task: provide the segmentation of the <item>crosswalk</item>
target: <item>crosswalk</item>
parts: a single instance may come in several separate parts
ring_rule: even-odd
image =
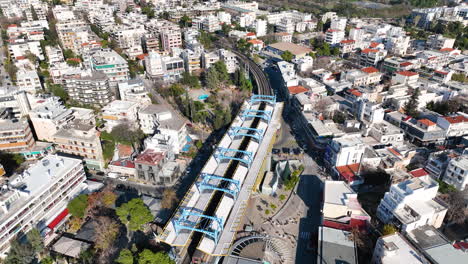
[[[311,236],[311,232],[309,232],[301,231],[299,237],[302,239],[309,239]]]

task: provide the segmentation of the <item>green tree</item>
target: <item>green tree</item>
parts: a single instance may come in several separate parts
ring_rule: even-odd
[[[148,20],[149,19],[151,19],[155,17],[155,13],[154,9],[150,6],[147,5],[142,8],[142,13],[146,15],[147,15]]]
[[[68,49],[67,49],[63,52],[65,59],[75,58],[76,56],[72,50]]]
[[[284,61],[291,62],[294,57],[294,55],[288,50],[284,52],[281,55],[281,57]]]
[[[187,16],[187,15],[183,15],[185,16],[182,16],[179,22],[179,25],[184,28],[187,27],[189,27],[191,25],[191,21],[190,17]]]
[[[210,33],[203,31],[201,31],[199,36],[198,39],[200,43],[201,44],[202,44],[205,49],[211,49],[213,40],[213,38]]]
[[[150,211],[140,198],[134,198],[128,202],[123,204],[116,209],[116,213],[120,220],[124,224],[132,231],[143,230],[143,225],[147,223],[152,221],[154,217],[153,216]]]
[[[36,20],[35,21],[39,19],[37,14],[33,6],[31,4],[30,9],[32,17],[32,20]]]
[[[225,62],[220,60],[213,64],[213,66],[217,73],[218,78],[220,82],[228,81],[230,76],[229,75],[226,64],[224,63]]]
[[[138,264],[172,264],[176,263],[172,260],[171,260],[167,253],[163,252],[159,252],[155,253],[148,249],[145,249],[139,254],[138,259]]]
[[[190,74],[189,72],[184,72],[182,75],[181,83],[185,85],[187,85],[193,88],[199,88],[201,87],[200,82],[198,77]]]
[[[222,31],[225,36],[228,36],[230,31],[231,31],[231,26],[226,23],[225,23],[223,24],[222,25]]]
[[[72,59],[68,59],[67,61],[66,59],[66,63],[71,66],[74,67],[78,67],[80,64],[80,62],[76,60]]]
[[[29,242],[21,243],[17,240],[19,239],[14,239],[10,244],[10,249],[4,261],[5,264],[27,264],[32,263],[35,258],[35,254],[30,243]]]
[[[399,231],[397,229],[394,225],[390,224],[385,224],[383,227],[382,235],[384,236],[393,234]]]
[[[116,260],[117,263],[124,264],[132,264],[134,263],[134,259],[133,254],[129,249],[124,249],[120,251],[119,256]]]
[[[57,84],[48,84],[48,90],[54,95],[60,97],[60,98],[63,102],[67,102],[69,99],[69,95],[67,92],[61,85]]]
[[[40,264],[54,264],[54,260],[51,256],[47,256],[43,258],[42,258],[40,262]]]
[[[84,194],[80,194],[82,195],[79,195],[68,203],[67,207],[69,211],[70,214],[75,217],[82,218],[84,217],[86,209],[88,205],[88,195]]]
[[[44,249],[44,246],[41,234],[37,228],[33,228],[26,234],[28,242],[30,243],[33,250],[36,254],[40,252]]]
[[[464,83],[468,83],[468,78],[465,74],[461,73],[459,74],[453,74],[451,80],[460,82]]]
[[[205,79],[206,85],[209,89],[213,90],[217,89],[220,83],[217,71],[216,70],[214,67],[212,67],[207,71]]]
[[[404,113],[412,117],[417,117],[419,114],[418,108],[420,92],[419,87],[413,91],[413,92],[409,100],[404,104],[403,109]]]
[[[112,129],[111,133],[110,133],[115,142],[122,143],[122,144],[131,145],[134,143],[138,143],[144,138],[144,134],[141,130],[137,129],[132,129],[127,123],[123,123],[116,126]]]
[[[0,164],[2,164],[7,174],[11,174],[13,173],[20,168],[21,165],[24,161],[24,157],[20,154],[5,152],[0,151]]]

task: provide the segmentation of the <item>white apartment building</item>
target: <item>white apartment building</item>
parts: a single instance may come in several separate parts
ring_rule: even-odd
[[[464,115],[458,114],[457,115],[449,116],[441,116],[437,118],[437,125],[447,131],[446,136],[449,139],[455,137],[459,137],[457,138],[464,136],[468,134],[468,117]]]
[[[381,201],[377,209],[377,216],[383,223],[392,223],[399,227],[402,232],[408,232],[418,227],[426,225],[433,225],[436,229],[440,227],[447,211],[447,205],[436,198],[439,186],[437,182],[428,176],[417,177],[392,185]]]
[[[384,119],[385,111],[382,106],[383,105],[373,102],[372,102],[366,99],[363,99],[358,101],[357,110],[357,119],[360,121],[367,122],[371,124],[375,123],[379,123],[383,121]]]
[[[386,57],[388,51],[384,50],[380,50],[376,49],[367,48],[362,50],[359,56],[359,64],[362,66],[375,66]]]
[[[180,152],[187,142],[187,137],[186,120],[176,113],[165,107],[154,105],[149,105],[139,110],[138,114],[140,126],[144,134],[155,135],[145,140],[145,144],[146,148],[157,149],[157,146],[161,144],[161,138],[165,138],[171,148],[171,151],[177,154]]]
[[[15,42],[13,43],[9,43],[8,46],[8,50],[10,54],[10,56],[14,59],[18,59],[21,57],[25,57],[28,53],[32,53],[33,54],[40,60],[44,60],[44,57],[41,46],[39,41],[28,41],[20,39],[19,40],[15,40]]]
[[[326,42],[331,45],[335,45],[340,43],[344,38],[345,36],[345,32],[340,30],[332,29],[328,29],[326,32],[325,38],[325,42]]]
[[[64,127],[54,134],[54,142],[56,145],[56,151],[82,158],[88,168],[100,170],[104,169],[104,161],[99,133],[96,128],[94,123],[90,123],[85,120],[75,119],[74,121]]]
[[[365,145],[361,139],[359,134],[359,136],[352,136],[336,138],[328,145],[325,153],[326,161],[332,167],[336,167],[349,165],[361,163],[362,158],[364,154],[365,149]]]
[[[151,100],[146,89],[142,80],[140,79],[133,79],[126,82],[120,83],[118,84],[118,88],[120,96],[120,99],[124,101],[130,101],[139,103],[143,105],[151,104]]]
[[[352,40],[356,40],[354,41],[359,42],[363,40],[365,32],[363,29],[359,28],[351,28],[349,34],[349,39]]]
[[[91,69],[104,73],[109,79],[109,83],[111,87],[116,87],[118,83],[127,81],[129,78],[129,73],[128,64],[126,60],[113,50],[109,49],[102,49],[95,52],[90,56],[89,60],[89,64]]]
[[[42,86],[38,75],[36,71],[35,70],[19,69],[16,75],[17,79],[16,80],[16,84],[20,89],[29,93],[34,94],[37,92],[42,91]]]
[[[147,32],[143,24],[133,24],[131,25],[118,25],[113,27],[111,31],[111,36],[117,43],[120,48],[122,48],[127,55],[132,58],[143,53],[142,46],[142,38]]]
[[[179,27],[170,27],[172,28],[168,28],[161,31],[160,36],[163,50],[166,51],[172,51],[173,48],[178,48],[182,47],[182,35]]]
[[[220,58],[226,65],[228,73],[233,73],[238,69],[239,65],[236,55],[232,52],[224,49],[219,49],[218,52],[218,54]]]
[[[388,38],[387,39],[386,45],[385,49],[391,54],[393,54],[397,56],[402,56],[406,55],[407,51],[410,46],[410,38],[409,36],[399,35],[400,36],[395,36]]]
[[[106,131],[111,131],[116,126],[122,124],[127,124],[131,127],[137,124],[137,117],[138,109],[140,108],[140,104],[135,102],[125,101],[119,100],[115,100],[105,106],[102,110],[102,117],[105,122],[106,120]]]
[[[276,26],[276,30],[279,32],[285,32],[291,34],[293,34],[295,31],[296,24],[293,20],[292,18],[288,18],[284,17]]]
[[[267,20],[257,19],[255,23],[255,28],[257,37],[261,37],[266,35],[267,33]]]
[[[222,12],[218,12],[217,17],[219,21],[219,22],[227,24],[231,24],[231,21],[232,17],[230,13],[225,12],[221,11]]]
[[[398,71],[400,72],[396,72],[392,77],[392,83],[399,84],[405,84],[410,86],[414,86],[418,82],[419,76],[419,74],[415,72],[411,71]]]
[[[198,50],[184,49],[181,54],[183,59],[184,59],[185,70],[191,74],[200,70],[201,68],[201,50]]]
[[[43,140],[51,142],[53,141],[53,135],[61,128],[74,119],[73,112],[71,109],[68,109],[60,102],[58,97],[50,97],[42,100],[44,101],[39,105],[35,107],[29,112],[30,118],[37,136],[38,140]]]
[[[149,78],[154,79],[162,79],[165,81],[174,81],[180,79],[184,71],[185,73],[184,60],[179,57],[174,57],[162,56],[155,52],[149,52],[149,55],[145,59],[145,66],[146,74]]]
[[[68,76],[64,78],[64,86],[68,93],[71,99],[81,103],[96,106],[102,106],[108,104],[112,99],[112,94],[109,82],[109,78],[103,73],[98,71],[92,71],[88,70],[90,71],[85,71],[78,75],[74,75]]]
[[[343,17],[338,17],[331,20],[330,28],[332,29],[339,30],[344,32],[346,27],[347,22],[347,18]]]
[[[25,234],[33,228],[38,228],[42,234],[48,236],[61,221],[65,215],[62,214],[68,202],[81,192],[87,186],[84,182],[86,178],[81,160],[53,155],[50,155],[37,162],[20,175],[11,177],[9,183],[5,183],[2,187],[0,193],[0,254],[4,256],[9,249],[12,240],[15,239],[17,234]]]
[[[221,58],[219,56],[215,51],[211,52],[204,52],[202,55],[202,68],[204,69],[208,69]]]
[[[45,49],[46,55],[50,64],[56,64],[62,62],[64,62],[64,57],[61,49],[60,46],[46,46]]]
[[[378,142],[383,145],[391,144],[395,146],[398,145],[403,145],[404,141],[404,132],[397,127],[386,121],[382,121],[379,123],[374,123],[369,130],[369,136],[373,137]]]
[[[439,34],[437,35],[433,35],[429,36],[426,42],[426,48],[430,49],[439,50],[449,48],[453,48],[455,41],[455,39],[451,38],[444,37],[444,36]]]
[[[192,24],[194,28],[208,32],[213,32],[217,31],[221,29],[221,26],[220,21],[217,16],[211,15],[207,15],[209,16],[204,16],[195,18],[192,20]]]
[[[330,21],[335,19],[339,17],[337,16],[336,12],[327,12],[323,14],[321,19],[324,24],[325,22],[326,24],[327,20],[331,20]]]
[[[380,82],[383,74],[379,72],[376,68],[372,67],[367,67],[359,70],[356,69],[346,72],[345,79],[346,80],[352,83],[355,87],[359,86],[366,85],[376,84]]]
[[[458,157],[451,159],[448,165],[444,176],[442,181],[454,186],[458,190],[462,191],[466,189],[468,184],[468,155],[463,155]]]
[[[380,264],[398,264],[402,263],[411,264],[429,264],[430,262],[425,259],[422,254],[417,251],[400,233],[395,233],[387,236],[380,237],[376,243],[373,254],[371,263]]]

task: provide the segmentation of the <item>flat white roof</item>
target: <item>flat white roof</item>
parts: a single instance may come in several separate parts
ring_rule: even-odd
[[[417,251],[405,240],[402,237],[399,233],[396,233],[391,235],[385,236],[380,238],[383,242],[382,248],[386,251],[381,259],[381,264],[398,264],[402,263],[411,264],[426,263],[421,261],[424,259],[418,251]]]

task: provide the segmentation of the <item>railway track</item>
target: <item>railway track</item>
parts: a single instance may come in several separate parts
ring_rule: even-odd
[[[257,85],[257,89],[258,89],[257,93],[259,94],[266,95],[273,95],[273,91],[269,81],[267,77],[261,68],[252,60],[245,55],[238,51],[234,50],[232,50],[233,53],[246,64],[249,66],[249,69],[254,78]]]

